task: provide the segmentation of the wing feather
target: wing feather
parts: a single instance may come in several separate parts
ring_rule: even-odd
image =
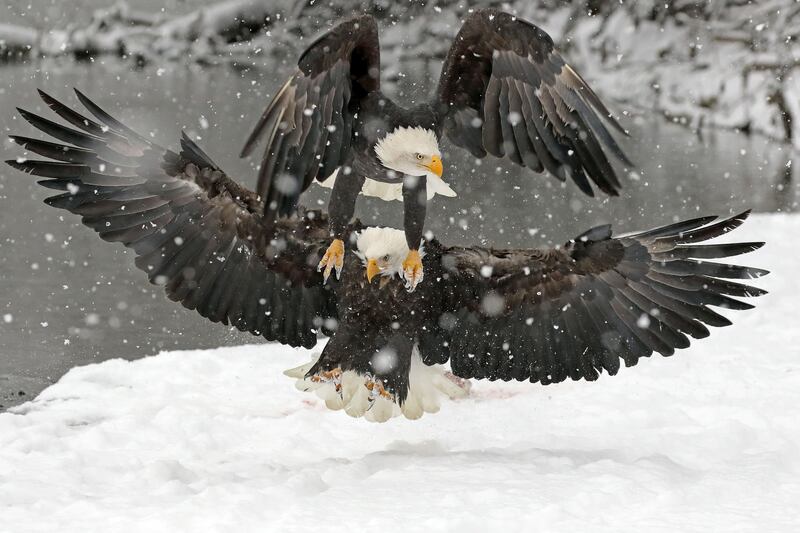
[[[546,171],[563,180],[568,174],[584,193],[593,196],[592,183],[609,195],[618,195],[621,185],[607,152],[628,167],[632,164],[610,132],[606,124],[623,133],[623,129],[581,76],[560,57],[548,35],[537,26],[495,9],[480,9],[466,18],[446,58],[438,87],[438,102],[443,116],[444,132],[455,144],[468,149],[477,157],[482,157],[484,151],[497,157],[507,157],[516,164],[527,166],[538,172]],[[477,137],[472,118],[479,118],[480,146],[476,146]]]
[[[510,117],[511,117],[509,101],[509,85],[507,80],[503,79],[500,83],[499,106],[499,120],[501,128],[501,140],[504,153],[510,160],[519,165],[524,165],[514,136],[512,124]]]
[[[496,78],[492,78],[487,85],[485,102],[483,111],[484,121],[482,129],[483,146],[487,152],[497,157],[503,157],[505,153],[502,143],[502,133],[500,107],[501,81]]]
[[[264,215],[267,220],[290,215],[296,208],[299,197],[315,180],[322,181],[348,159],[353,133],[353,117],[358,111],[361,101],[369,94],[379,89],[379,47],[376,21],[370,16],[360,16],[342,23],[315,40],[300,57],[297,70],[275,95],[255,125],[240,154],[243,158],[251,153],[262,138],[266,136],[266,145],[258,175],[256,191],[264,202]]]
[[[515,117],[520,118],[511,122],[511,126],[513,133],[513,138],[515,142],[522,160],[522,164],[537,172],[542,172],[544,168],[538,156],[532,140],[529,136],[526,124],[522,119],[525,113],[522,100],[516,80],[512,80],[508,85],[509,113]]]
[[[747,212],[717,222],[715,217],[704,217],[615,238],[607,225],[592,229],[557,250],[500,250],[452,247],[443,250],[445,291],[446,333],[453,372],[460,376],[556,383],[568,378],[594,380],[603,372],[615,375],[622,361],[629,367],[655,352],[667,356],[690,345],[690,338],[699,339],[709,336],[709,328],[729,325],[731,321],[709,307],[719,307],[734,310],[750,309],[752,305],[736,298],[763,295],[765,290],[725,279],[755,277],[765,274],[766,270],[703,261],[708,258],[726,258],[757,250],[763,243],[696,244],[700,239],[720,235],[740,225],[747,217]],[[491,275],[486,276],[486,266],[491,267]]]
[[[44,102],[75,129],[27,112],[21,113],[34,127],[66,144],[14,136],[14,141],[34,153],[56,160],[8,160],[9,165],[27,173],[48,178],[42,185],[62,192],[45,200],[49,205],[81,215],[83,223],[97,232],[104,240],[120,242],[136,251],[135,265],[146,273],[152,283],[163,285],[169,298],[199,312],[204,317],[292,345],[314,346],[317,332],[313,318],[323,319],[336,316],[334,293],[323,287],[321,278],[306,258],[317,253],[327,237],[327,218],[319,213],[306,217],[296,216],[271,225],[264,223],[260,198],[225,175],[204,151],[184,134],[180,140],[181,152],[168,151],[134,133],[80,93],[79,100],[100,122],[94,122],[42,92]],[[282,110],[265,122],[279,128]],[[275,242],[283,243],[278,250],[270,244]]]

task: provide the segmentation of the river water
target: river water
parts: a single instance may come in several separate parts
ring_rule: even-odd
[[[171,302],[133,266],[133,255],[120,246],[103,242],[74,216],[42,204],[49,191],[36,185],[35,179],[4,166],[0,166],[0,405],[7,407],[28,399],[72,367],[118,357],[131,359],[167,350],[213,347],[262,341],[220,325],[215,325]],[[681,127],[653,117],[630,114],[621,121],[632,133],[623,145],[639,167],[636,173],[622,178],[626,191],[617,199],[584,197],[576,188],[493,159],[477,162],[455,148],[444,146],[445,176],[460,196],[435,200],[429,207],[428,226],[444,243],[532,246],[563,242],[595,224],[610,222],[621,232],[703,214],[726,214],[749,208],[762,212],[798,210],[799,193],[788,147],[764,139],[727,132],[706,132],[702,138]],[[33,135],[33,128],[17,117],[16,105],[50,116],[36,96],[36,87],[74,104],[71,87],[77,86],[120,119],[163,145],[175,146],[182,127],[231,175],[252,187],[255,161],[238,160],[237,152],[264,104],[287,72],[285,66],[245,71],[227,66],[203,68],[174,64],[137,70],[113,61],[91,63],[49,61],[30,65],[0,67],[0,132]],[[401,226],[401,204],[361,199],[357,211],[363,221]],[[329,191],[314,187],[302,201],[307,205],[324,205]],[[3,159],[14,158],[22,152],[4,138],[0,143]],[[406,88],[405,99],[430,89],[428,82]]]

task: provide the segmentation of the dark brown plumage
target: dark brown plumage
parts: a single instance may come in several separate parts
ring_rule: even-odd
[[[563,181],[569,175],[587,195],[593,195],[590,180],[607,194],[617,195],[621,185],[604,151],[604,146],[628,166],[632,165],[602,122],[607,122],[621,133],[626,133],[590,87],[562,58],[548,35],[533,24],[496,10],[480,10],[466,19],[448,54],[438,87],[438,101],[447,106],[444,116],[444,132],[454,143],[468,150],[476,157],[484,157],[487,153],[499,157],[506,156],[514,162],[538,172],[546,171]]]
[[[314,347],[320,334],[332,336],[313,372],[335,368],[372,373],[372,356],[389,345],[398,355],[398,366],[379,376],[402,403],[408,388],[408,362],[415,345],[427,364],[450,362],[454,373],[462,377],[555,383],[568,378],[594,380],[604,371],[615,375],[623,361],[628,367],[655,352],[667,355],[710,333],[707,326],[727,326],[731,322],[710,307],[744,310],[753,307],[737,298],[762,295],[765,291],[732,280],[755,278],[766,274],[765,270],[706,261],[751,252],[763,243],[697,244],[736,229],[747,217],[747,212],[722,220],[706,216],[616,238],[607,225],[594,228],[557,249],[496,249],[477,247],[447,247],[435,240],[426,243],[424,262],[428,275],[415,292],[408,292],[397,278],[384,285],[367,282],[357,256],[349,253],[343,278],[325,286],[316,266],[328,240],[326,213],[306,211],[265,223],[260,198],[228,177],[195,143],[183,135],[180,153],[164,149],[128,129],[78,92],[79,99],[99,122],[81,115],[42,92],[43,100],[74,129],[20,109],[22,116],[38,129],[70,145],[17,136],[10,137],[28,151],[56,161],[24,159],[7,161],[15,169],[46,178],[38,183],[62,192],[45,200],[49,205],[75,213],[105,240],[122,243],[136,252],[136,264],[153,283],[164,286],[168,297],[212,320],[294,346]],[[348,227],[348,235],[362,228],[358,221]]]
[[[496,9],[480,9],[466,17],[445,59],[434,99],[406,109],[380,91],[380,49],[377,22],[370,16],[362,16],[340,23],[312,43],[299,59],[297,70],[270,101],[241,152],[242,157],[252,152],[261,138],[266,138],[256,191],[264,200],[268,219],[292,214],[302,193],[315,181],[325,181],[338,167],[349,169],[337,176],[329,206],[331,234],[338,239],[353,215],[356,199],[366,178],[391,183],[404,183],[402,172],[377,156],[375,146],[398,128],[419,127],[433,132],[439,142],[444,136],[479,159],[488,155],[503,157],[538,173],[546,172],[564,182],[569,176],[584,193],[594,196],[593,184],[607,194],[617,195],[622,186],[607,152],[626,165],[633,166],[604,124],[626,133],[589,86],[556,52],[552,39],[537,26]],[[408,245],[413,250],[420,241],[425,215],[424,181],[421,195],[417,188],[404,195],[406,213],[405,228]]]

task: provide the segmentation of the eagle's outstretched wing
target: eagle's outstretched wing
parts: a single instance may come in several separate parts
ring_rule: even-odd
[[[317,332],[326,319],[335,316],[333,293],[324,288],[315,267],[328,236],[324,216],[285,219],[272,226],[262,224],[262,205],[257,195],[234,182],[190,139],[183,135],[180,154],[159,147],[118,122],[77,90],[78,99],[98,121],[83,116],[40,90],[41,97],[54,112],[77,129],[73,129],[20,109],[21,115],[36,128],[68,145],[14,135],[10,138],[30,152],[52,159],[48,161],[18,158],[6,162],[15,168],[47,179],[39,182],[43,186],[64,192],[46,199],[47,204],[82,216],[82,222],[99,233],[104,240],[122,243],[136,252],[136,266],[145,272],[153,283],[164,286],[168,297],[214,321],[233,325],[239,329],[292,345],[311,347],[317,342]]]
[[[631,164],[605,125],[604,121],[621,132],[625,132],[597,96],[576,71],[568,65],[554,48],[553,41],[544,31],[532,24],[496,9],[482,9],[467,17],[448,54],[439,81],[438,102],[443,114],[443,130],[453,143],[470,151],[475,157],[482,158],[488,153],[498,157],[506,156],[514,162],[538,172],[546,171],[563,181],[569,175],[587,195],[594,195],[590,180],[607,194],[617,195],[621,185],[605,149],[627,165]]]
[[[620,359],[629,367],[655,352],[668,356],[690,344],[689,337],[702,338],[710,334],[706,326],[729,326],[729,320],[708,306],[745,310],[753,306],[733,297],[759,296],[766,291],[729,280],[755,278],[766,274],[765,270],[706,261],[715,258],[726,258],[758,249],[764,243],[696,244],[734,230],[748,217],[748,212],[715,222],[716,217],[699,218],[625,236],[613,237],[609,226],[596,227],[557,249],[535,250],[493,250],[481,248],[450,248],[443,251],[446,312],[439,321],[446,335],[453,372],[461,377],[532,381],[544,384],[560,382],[567,378],[593,380],[604,370],[613,376],[620,368]]]
[[[376,21],[370,16],[361,16],[340,24],[313,42],[300,57],[297,70],[272,99],[245,144],[240,156],[249,155],[263,135],[267,137],[267,144],[259,171],[256,191],[264,200],[267,217],[290,214],[296,206],[300,194],[310,186],[314,179],[324,180],[345,161],[351,147],[354,117],[358,112],[361,100],[368,94],[379,89],[380,50]]]

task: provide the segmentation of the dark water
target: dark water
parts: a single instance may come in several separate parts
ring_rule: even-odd
[[[6,407],[28,399],[71,367],[115,357],[134,358],[168,349],[197,348],[256,342],[260,340],[216,324],[212,324],[168,300],[133,267],[133,257],[120,246],[102,242],[93,232],[79,224],[78,217],[46,207],[41,201],[49,194],[30,178],[3,165],[0,169],[0,403]],[[562,242],[593,225],[608,222],[625,231],[706,213],[725,214],[750,207],[757,211],[797,211],[799,194],[787,147],[769,141],[726,132],[709,132],[702,140],[680,127],[649,117],[626,117],[623,122],[633,135],[624,145],[640,167],[637,175],[623,178],[626,188],[620,199],[586,198],[576,188],[495,160],[485,160],[478,165],[466,154],[444,148],[446,176],[460,196],[454,199],[436,199],[429,207],[429,227],[445,243],[529,246]],[[181,128],[185,128],[228,173],[253,186],[254,162],[238,160],[236,154],[267,97],[286,74],[285,68],[244,72],[228,67],[201,69],[177,65],[133,71],[122,65],[60,63],[50,61],[36,66],[0,67],[0,131],[32,135],[33,129],[16,116],[15,105],[48,115],[34,94],[37,86],[73,103],[70,88],[76,85],[131,126],[165,145],[175,145]],[[401,226],[400,203],[389,204],[378,200],[360,200],[358,215],[364,220]],[[306,205],[323,205],[329,191],[315,188],[305,199]],[[0,142],[4,160],[22,153],[6,139]]]

